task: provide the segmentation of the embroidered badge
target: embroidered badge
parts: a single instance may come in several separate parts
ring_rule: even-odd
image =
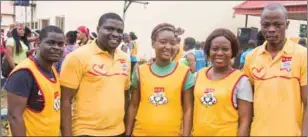
[[[126,63],[122,63],[122,68],[123,72],[127,73],[128,71],[128,65]]]
[[[39,96],[42,96],[43,95],[41,90],[39,90],[38,93]]]
[[[288,57],[282,56],[281,61],[280,69],[281,71],[286,70],[288,72],[292,71],[291,70],[291,67],[292,57]]]
[[[154,94],[151,96],[150,96],[149,100],[152,104],[157,105],[162,105],[167,103],[168,102],[167,98],[164,93],[164,88],[162,87],[155,87],[154,90]]]
[[[55,92],[54,95],[54,106],[53,104],[54,110],[58,111],[59,109],[60,111],[60,97],[59,92]]]
[[[210,88],[206,88],[208,89],[205,89],[204,94],[200,99],[201,103],[205,105],[206,107],[211,106],[217,103],[217,100],[215,96],[214,97],[214,93],[215,89]]]

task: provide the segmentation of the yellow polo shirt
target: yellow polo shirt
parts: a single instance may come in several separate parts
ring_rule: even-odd
[[[262,46],[258,47],[249,53],[247,54],[244,67],[244,71],[249,77],[254,87],[254,117],[251,129],[251,136],[297,136],[301,135],[302,121],[302,113],[303,113],[301,100],[300,87],[307,85],[307,48],[301,46],[289,40],[287,40],[282,50],[278,53],[273,60],[270,53],[266,51],[265,47],[267,43],[265,42]]]
[[[95,136],[113,136],[122,134],[125,131],[123,122],[124,118],[124,91],[129,89],[130,83],[129,79],[130,77],[130,62],[127,56],[122,51],[118,50],[115,53],[114,58],[109,54],[99,48],[95,40],[93,42],[85,46],[79,48],[67,55],[63,63],[60,75],[60,84],[63,86],[74,89],[78,89],[73,102],[72,123],[72,131],[74,136],[86,135]]]

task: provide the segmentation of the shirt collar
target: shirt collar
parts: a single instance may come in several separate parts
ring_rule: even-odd
[[[289,53],[287,54],[293,53],[293,46],[296,44],[292,43],[292,41],[288,39],[286,40],[288,41],[286,41],[282,50],[284,53]],[[266,52],[266,48],[267,42],[266,40],[263,44],[263,46],[262,44],[259,51],[258,49],[258,55],[260,55]]]
[[[94,41],[93,39],[93,43],[92,41],[90,45],[94,51],[94,54],[104,54],[111,55],[106,51],[105,51],[100,48],[99,47],[97,44],[97,39],[95,39]],[[114,55],[115,53],[115,56],[118,52],[116,48]]]

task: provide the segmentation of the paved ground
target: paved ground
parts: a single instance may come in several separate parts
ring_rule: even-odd
[[[0,89],[1,88],[0,92],[1,96],[1,109],[6,108],[7,108],[6,94],[7,93],[3,92],[2,88],[6,80],[6,79],[1,76],[1,85]],[[1,120],[1,136],[7,136],[7,131],[8,125],[7,121]]]
[[[7,135],[8,131],[7,133],[8,125],[7,121],[3,120],[1,120],[1,136],[7,136],[8,134]],[[7,108],[6,93],[1,91],[1,109],[6,108]]]

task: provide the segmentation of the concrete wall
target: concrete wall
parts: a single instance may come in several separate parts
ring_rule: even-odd
[[[163,22],[168,22],[173,24],[176,26],[184,28],[186,31],[183,37],[184,38],[188,36],[194,37],[198,40],[204,40],[208,36],[210,32],[219,27],[228,28],[236,33],[238,27],[244,27],[245,23],[245,15],[239,15],[233,16],[233,7],[241,3],[243,1],[166,1],[168,2],[160,1],[149,1],[150,4],[145,8],[142,4],[133,3],[127,11],[125,23],[125,32],[133,31],[137,34],[140,47],[138,55],[140,57],[149,57],[154,55],[150,43],[150,34],[154,26]],[[55,16],[65,16],[65,31],[76,29],[80,25],[85,25],[89,27],[90,31],[95,31],[99,17],[106,12],[115,12],[122,16],[122,12],[124,3],[123,1],[65,1],[37,1],[37,5],[36,18],[40,19],[49,17],[51,24],[55,24]],[[292,21],[291,22],[287,35],[290,37],[294,37],[298,36],[299,30],[299,24],[306,22]],[[260,28],[259,21],[260,21],[259,17],[255,17],[249,16],[248,27],[255,27]]]
[[[4,29],[5,31],[8,30],[8,26],[14,22],[13,17],[13,6],[10,1],[1,1],[1,29]]]
[[[13,16],[9,15],[0,15],[2,16],[1,29],[5,29],[3,30],[7,31],[10,24],[13,24],[14,20],[13,22]]]

